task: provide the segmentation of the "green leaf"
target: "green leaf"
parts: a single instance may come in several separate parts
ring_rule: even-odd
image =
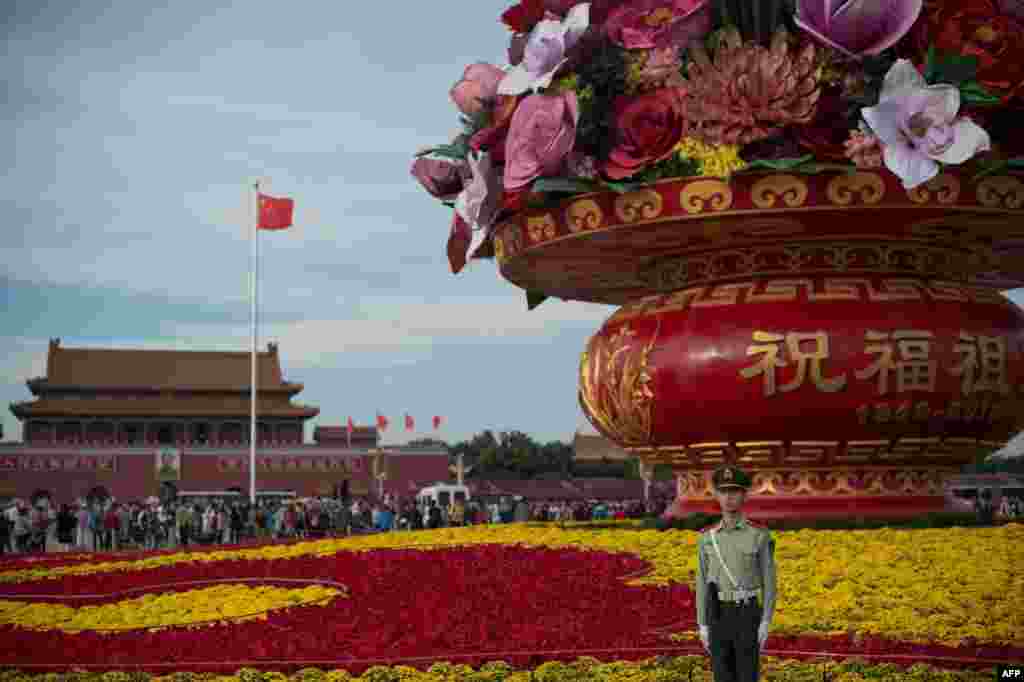
[[[816,174],[824,172],[843,172],[849,174],[855,173],[857,170],[856,166],[851,164],[825,163],[811,162],[792,169],[795,172],[805,174]]]
[[[997,173],[1010,167],[1010,161],[1000,160],[994,162],[982,163],[982,169],[972,177],[972,183],[990,175]]]
[[[532,188],[533,192],[559,192],[576,194],[595,191],[598,187],[597,183],[593,181],[581,178],[563,178],[540,178],[535,181]]]
[[[964,82],[975,80],[978,62],[978,57],[955,54],[941,54],[930,47],[926,69],[925,80],[930,84],[937,84],[937,83],[958,85]]]
[[[767,159],[756,159],[748,163],[744,170],[765,168],[773,170],[790,170],[813,160],[813,155],[807,155],[797,158]]]
[[[992,94],[986,89],[976,79],[962,83],[960,87],[961,98],[964,103],[979,105],[996,105],[1001,104],[1002,98]]]
[[[549,297],[541,292],[527,291],[526,294],[528,311],[531,311],[537,307]]]
[[[643,183],[628,183],[609,181],[605,180],[604,185],[617,193],[622,194],[633,191],[643,186]]]

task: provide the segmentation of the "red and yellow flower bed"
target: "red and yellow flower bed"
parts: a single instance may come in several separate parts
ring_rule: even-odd
[[[703,662],[695,631],[694,577],[697,533],[514,524],[211,551],[104,556],[101,561],[5,561],[0,572],[0,642],[0,668],[57,670],[83,666],[92,670],[141,669],[156,674],[189,671],[233,672],[244,667],[291,672],[314,666],[359,674],[383,664],[406,664],[422,669],[439,660],[476,667],[501,659],[520,669],[590,654],[601,660],[639,661],[655,655],[688,655]],[[1024,524],[978,529],[776,532],[780,591],[775,622],[766,648],[766,665],[790,665],[782,679],[800,679],[803,670],[819,670],[822,657],[868,657],[871,666],[929,662],[947,669],[986,671],[997,661],[1024,661],[1024,616],[1017,607],[1024,590]],[[647,680],[669,658],[619,679]]]

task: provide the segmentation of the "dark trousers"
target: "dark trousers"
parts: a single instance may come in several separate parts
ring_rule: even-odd
[[[715,682],[757,682],[759,675],[759,663],[758,628],[761,621],[763,609],[755,598],[742,605],[734,605],[727,602],[721,602],[721,616],[719,620],[710,623],[710,652],[712,660],[712,669]]]

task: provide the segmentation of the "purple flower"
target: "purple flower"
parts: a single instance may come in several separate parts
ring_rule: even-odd
[[[589,26],[589,3],[582,3],[572,8],[564,19],[559,20],[552,15],[536,24],[526,42],[521,62],[512,67],[504,76],[498,87],[497,93],[501,95],[519,95],[531,89],[537,90],[548,87],[557,71],[567,60],[567,53],[577,42]]]
[[[862,57],[868,55],[875,55],[892,46],[910,31],[922,10],[923,0],[798,0],[795,22],[802,29],[820,41],[838,50],[849,57]]]
[[[863,108],[862,115],[883,147],[883,156],[886,167],[900,177],[906,189],[911,189],[935,177],[939,171],[939,162],[947,164],[961,164],[979,152],[990,150],[990,140],[987,132],[968,118],[957,117],[960,105],[960,93],[956,87],[948,84],[929,85],[909,60],[902,59],[897,61],[886,75],[878,106]]]

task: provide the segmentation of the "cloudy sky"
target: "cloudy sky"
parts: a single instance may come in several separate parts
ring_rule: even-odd
[[[447,141],[459,123],[447,92],[469,62],[502,60],[508,32],[497,20],[507,0],[414,3],[297,0],[289,3],[180,0],[170,3],[99,0],[85,3],[10,0],[0,3],[0,144],[4,175],[0,188],[0,397],[5,440],[22,438],[8,403],[32,399],[24,380],[44,373],[47,340],[59,336],[65,346],[249,350],[249,241],[245,190],[255,179],[266,183],[268,194],[295,197],[297,230],[260,235],[260,346],[278,340],[286,378],[306,384],[300,400],[321,407],[318,424],[343,424],[349,415],[365,424],[380,410],[397,422],[406,410],[418,419],[416,434],[391,428],[390,441],[426,435],[432,414],[446,416],[445,439],[463,439],[484,428],[525,430],[541,440],[566,439],[585,421],[575,400],[577,360],[587,337],[613,309],[604,306],[550,301],[528,314],[522,292],[499,277],[494,261],[476,261],[458,276],[451,275],[444,250],[452,213],[424,192],[408,173],[413,153],[423,145]]]
[[[296,230],[261,234],[261,342],[278,341],[286,378],[306,384],[300,399],[322,408],[318,424],[368,423],[379,409],[397,422],[406,410],[418,419],[418,438],[434,413],[448,419],[442,437],[457,441],[483,429],[521,429],[542,440],[566,439],[585,422],[575,400],[578,359],[586,339],[612,310],[606,306],[550,301],[528,314],[522,292],[500,278],[493,261],[477,261],[456,277],[449,272],[444,249],[452,212],[428,196],[408,174],[413,152],[422,146],[449,140],[458,122],[447,92],[467,64],[482,60],[503,63],[507,32],[497,19],[509,0],[480,0],[437,3],[402,2],[177,0],[172,3],[96,0],[87,3],[11,0],[0,3],[0,149],[4,149],[0,192],[0,398],[5,439],[21,439],[21,429],[6,404],[31,398],[24,380],[44,374],[47,340],[59,336],[65,346],[249,350],[249,243],[246,188],[259,179],[270,194],[296,198]],[[388,441],[401,442],[408,435],[394,427]]]

